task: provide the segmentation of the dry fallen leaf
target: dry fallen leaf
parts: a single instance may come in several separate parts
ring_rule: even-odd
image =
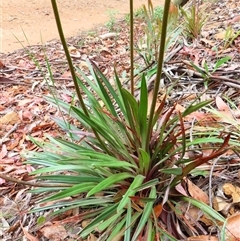
[[[178,18],[178,7],[171,2],[171,4],[169,10],[169,14],[168,18],[170,23],[176,23],[176,22]]]
[[[230,112],[230,109],[228,105],[224,102],[220,96],[217,96],[215,101],[217,106],[218,110],[223,111]]]
[[[229,21],[228,20],[228,25],[230,25],[236,22],[240,22],[240,15],[239,15],[237,16],[236,16]]]
[[[22,229],[26,238],[30,241],[39,241],[39,239],[35,237],[27,231],[27,228],[23,228],[22,226]]]
[[[90,234],[87,239],[87,241],[97,241],[99,239],[97,237],[90,233]]]
[[[78,65],[79,68],[83,71],[88,71],[89,67],[86,61],[82,61],[82,59]]]
[[[203,213],[199,208],[192,206],[188,207],[187,207],[185,215],[186,220],[188,220],[189,224],[193,225],[195,226],[198,221],[202,219],[203,215]]]
[[[202,125],[206,125],[206,123],[211,123],[211,124],[213,123],[213,119],[212,115],[204,112],[199,111],[195,111],[188,115],[183,118],[186,122],[187,121],[191,122],[192,120],[196,120]],[[175,110],[181,112],[179,113],[183,113],[186,109],[186,108],[178,104],[177,104],[175,108]]]
[[[21,59],[20,61],[19,59],[18,66],[20,67],[28,69],[35,69],[35,67],[36,67],[34,63],[30,61],[25,59]]]
[[[226,241],[239,241],[240,239],[240,231],[239,227],[240,223],[240,213],[238,213],[238,214],[230,216],[231,217],[227,218],[226,231]]]
[[[185,179],[185,180],[187,183],[188,189],[188,193],[189,191],[190,196],[197,200],[198,200],[207,204],[209,203],[209,199],[207,194],[201,189],[193,183],[188,179]]]
[[[225,39],[226,35],[226,30],[223,30],[213,36],[216,37],[214,38],[222,40]]]
[[[89,220],[83,220],[81,226],[84,228],[93,220],[87,219]]]
[[[156,218],[158,218],[162,212],[163,209],[162,204],[159,204],[154,207],[154,211]]]
[[[0,69],[6,68],[5,67],[5,66],[1,60],[0,61]]]
[[[235,121],[233,114],[234,113],[229,107],[222,99],[220,96],[217,96],[216,99],[216,103],[218,110],[216,113],[216,117],[219,121],[231,124],[232,124],[234,120]]]
[[[16,112],[12,111],[10,112],[9,112],[3,116],[0,120],[0,124],[13,124],[13,125],[17,123],[19,120],[18,114]]]
[[[212,47],[215,46],[215,42],[206,38],[201,38],[200,41],[205,42],[203,43],[207,44]]]
[[[3,144],[2,147],[0,154],[0,162],[5,156],[6,158],[7,152],[8,154],[7,148],[5,144]]]
[[[7,182],[3,179],[1,178],[0,178],[0,186],[5,183]]]
[[[221,211],[225,214],[227,214],[228,211],[231,206],[231,203],[226,202],[226,199],[217,196],[217,198],[216,196],[213,200],[213,208],[217,211]]]
[[[77,58],[81,57],[81,55],[79,51],[77,50],[78,49],[73,46],[70,46],[68,49],[70,53],[71,56]]]
[[[240,203],[240,188],[238,186],[234,186],[234,185],[230,183],[227,183],[223,185],[223,190],[225,194],[225,195],[230,196],[231,196],[233,200],[231,201],[234,203]]]
[[[64,226],[57,224],[53,224],[55,225],[51,225],[44,227],[41,229],[40,230],[44,236],[52,241],[56,241],[63,240],[67,237],[67,233],[64,227]]]
[[[29,99],[31,98],[27,99],[23,99],[18,101],[18,106],[23,107],[21,106],[25,106],[31,103],[33,103],[33,99]]]
[[[191,237],[187,238],[187,241],[218,241],[218,238],[214,236],[204,235],[199,235],[201,236]]]

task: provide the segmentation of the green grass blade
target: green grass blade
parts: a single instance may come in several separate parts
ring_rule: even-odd
[[[126,221],[124,218],[120,221],[120,222],[116,224],[115,228],[113,228],[111,232],[109,237],[108,237],[107,241],[113,241],[116,236],[119,235],[121,228],[122,230]]]
[[[148,221],[151,214],[153,210],[153,207],[154,201],[147,202],[143,210],[140,221],[139,220],[138,225],[132,238],[132,241],[133,241],[137,240],[139,235],[145,226]],[[151,188],[151,191],[149,195],[149,198],[154,198],[154,200],[157,196],[156,190],[155,186]]]
[[[134,176],[129,173],[117,173],[119,174],[114,174],[111,176],[107,178],[98,184],[87,193],[87,197],[88,197],[103,190],[107,188],[111,188],[111,187],[113,184],[118,185],[118,182],[124,180],[128,178],[134,178],[132,177]]]
[[[78,144],[73,143],[75,142],[70,142],[66,140],[57,138],[52,138],[51,136],[47,135],[48,139],[49,139],[50,143],[54,143],[57,147],[61,147],[61,150],[64,151],[71,151],[71,153],[78,151],[90,150]],[[52,147],[51,150],[53,150]],[[56,151],[59,152],[59,150]]]
[[[119,97],[117,93],[114,89],[112,85],[106,77],[99,69],[94,63],[93,61],[92,63],[93,65],[95,70],[96,70],[97,75],[101,78],[98,79],[101,79],[107,88],[107,89],[112,96],[113,98],[116,102],[119,107],[123,112],[124,114],[124,109],[122,100]],[[118,77],[116,71],[115,72],[115,78],[117,82]],[[121,87],[122,89],[122,86]]]
[[[215,72],[218,68],[232,58],[230,56],[226,56],[217,61],[217,63],[216,63],[212,72]]]
[[[63,206],[63,203],[64,202],[58,202],[51,205],[45,206],[38,208],[34,208],[34,209],[29,211],[30,213],[37,212],[41,212],[47,210],[52,209],[52,210],[61,208],[64,206],[65,207],[69,207],[69,209],[67,210],[73,209],[80,206],[83,208],[83,207],[87,207],[87,208],[92,206],[93,205],[101,206],[108,205],[112,202],[111,201],[107,199],[100,200],[98,199],[83,199],[79,200],[66,202],[65,201]]]
[[[126,220],[125,229],[124,237],[124,241],[130,241],[131,235],[132,230],[131,229],[132,211],[131,201],[129,198],[127,206],[127,211],[125,219]]]
[[[182,168],[166,168],[168,169],[164,169],[158,170],[162,173],[176,175],[181,175],[182,173]]]
[[[57,166],[52,163],[53,166],[41,168],[36,170],[30,173],[32,174],[32,175],[44,173],[48,173],[49,171],[49,173],[59,171],[66,171],[66,170],[70,171],[74,171],[76,172],[82,170],[80,171],[90,170],[89,167],[81,165],[68,165],[70,164],[64,165],[57,165]],[[41,162],[40,160],[39,165]]]
[[[113,104],[113,100],[110,97],[108,93],[104,87],[102,83],[96,74],[96,80],[99,86],[101,92],[104,98],[103,100],[105,104],[107,109],[109,110],[112,115],[116,117],[118,116],[116,112],[115,108]],[[116,96],[116,94],[114,90],[113,89],[114,93],[114,96]]]
[[[149,169],[150,163],[150,157],[148,153],[144,150],[140,148],[139,151],[140,152],[139,161],[140,173],[143,173],[145,175],[147,174]]]
[[[158,232],[161,234],[161,239],[159,240],[164,240],[175,241],[179,241],[179,239],[174,238],[171,234],[164,229],[159,227],[157,227]]]
[[[92,176],[84,176],[66,175],[46,175],[44,176],[38,176],[35,178],[42,180],[47,180],[53,182],[63,183],[67,183],[76,184],[84,182],[96,182],[96,183],[100,182],[104,180],[104,178],[100,177],[95,177],[91,175]]]
[[[124,211],[123,209],[122,211],[113,215],[105,221],[99,224],[98,223],[98,227],[97,225],[98,230],[102,232],[111,226],[117,223],[117,222],[119,218],[119,216],[121,216]]]
[[[137,118],[138,116],[138,105],[136,100],[127,90],[123,89],[122,88],[122,93],[126,109],[128,115],[129,123],[130,121],[130,126],[133,130],[137,129],[135,127]]]
[[[124,115],[122,116],[126,116],[126,111],[123,99],[122,90],[123,88],[121,82],[115,69],[114,70],[115,78],[117,91],[115,92],[118,94],[118,98],[116,98],[118,99],[114,98],[116,101],[117,102],[122,114]]]
[[[148,102],[148,94],[146,80],[146,79],[144,74],[142,77],[141,83],[140,94],[140,98],[138,114],[139,125],[141,138],[141,147],[147,151],[146,149],[148,145],[146,144],[147,130],[147,120]]]
[[[189,197],[181,197],[181,201],[182,200],[186,201],[197,207],[205,213],[207,214],[215,220],[217,220],[224,223],[225,222],[225,218],[219,213],[212,208],[208,205],[202,202]]]
[[[155,236],[155,230],[153,228],[153,224],[151,220],[148,220],[146,227],[147,233],[146,241],[153,241]]]
[[[158,178],[154,178],[156,179],[152,179],[148,181],[143,183],[142,185],[137,188],[135,188],[135,191],[138,191],[136,192],[144,190],[148,188],[150,188],[157,185],[159,182]]]
[[[119,148],[120,149],[126,149],[126,148],[122,142],[117,138],[116,137],[114,133],[109,132],[109,129],[107,125],[106,127],[106,123],[103,123],[99,122],[99,119],[97,119],[92,116],[90,118],[77,108],[73,107],[73,111],[85,122],[93,129],[99,133],[106,141],[110,143],[110,145],[115,147],[115,149]]]
[[[83,238],[86,238],[102,221],[107,219],[111,217],[112,215],[116,214],[116,209],[118,204],[113,204],[108,207],[106,207],[104,211],[99,215],[89,224],[80,232],[80,236]]]
[[[213,101],[211,100],[205,100],[207,101],[203,101],[199,103],[194,105],[192,104],[187,108],[186,109],[182,114],[182,117],[185,117],[194,112],[211,103]]]
[[[50,201],[62,199],[66,197],[70,197],[81,193],[83,192],[87,192],[88,191],[96,185],[97,184],[93,182],[89,182],[87,183],[83,183],[75,185],[62,191],[61,192],[54,195],[46,198],[40,201],[43,202],[48,202]]]
[[[126,207],[127,204],[130,199],[130,196],[134,196],[136,192],[136,190],[135,189],[139,187],[143,182],[145,178],[145,177],[141,175],[137,175],[132,182],[127,191],[122,198],[122,199],[118,205],[117,210],[117,212],[119,212]]]
[[[126,106],[127,117],[131,129],[132,139],[134,140],[135,150],[139,150],[137,149],[140,148],[141,145],[140,140],[140,134],[138,116],[138,104],[136,100],[129,92],[124,89],[123,88],[122,92],[124,100],[125,108]]]

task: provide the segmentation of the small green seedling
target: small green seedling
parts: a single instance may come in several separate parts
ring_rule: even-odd
[[[225,34],[224,41],[224,48],[226,49],[231,46],[234,40],[239,36],[240,36],[240,30],[236,32],[234,32],[233,28],[229,26],[228,27]]]
[[[108,10],[108,15],[110,19],[109,20],[106,24],[105,24],[107,28],[111,31],[113,31],[116,25],[116,16],[118,13],[118,11],[116,10]]]
[[[193,63],[191,63],[193,67],[194,67],[196,71],[200,73],[205,81],[204,84],[206,89],[208,81],[217,70],[224,64],[232,58],[229,55],[218,60],[215,64],[213,68],[214,69],[210,69],[209,65],[205,62],[204,63],[204,68],[202,68],[198,66]]]

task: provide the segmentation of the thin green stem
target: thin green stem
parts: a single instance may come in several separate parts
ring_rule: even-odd
[[[78,83],[77,84],[77,79],[72,61],[70,54],[68,50],[67,44],[65,39],[62,27],[58,10],[56,2],[56,0],[51,0],[55,18],[59,34],[63,47],[65,53],[69,66],[70,70],[73,80],[75,89],[81,106],[84,112],[88,117],[89,115],[89,114],[83,100]]]
[[[148,143],[149,143],[152,130],[152,124],[155,110],[157,99],[160,83],[162,72],[163,64],[164,62],[165,46],[167,32],[167,28],[169,11],[171,0],[165,0],[164,10],[163,19],[161,36],[160,43],[160,48],[158,62],[157,74],[155,82],[154,89],[153,97],[150,112],[148,124],[147,137],[147,139],[145,149],[147,152],[148,150]]]
[[[130,78],[131,82],[130,80],[131,86],[131,94],[134,95],[134,58],[133,54],[134,50],[134,37],[133,39],[134,35],[134,27],[133,29],[134,25],[133,16],[134,15],[133,10],[133,0],[130,0]]]
[[[88,111],[86,107],[83,99],[81,93],[78,83],[74,68],[70,54],[68,50],[67,44],[65,39],[63,31],[59,14],[56,2],[56,0],[51,0],[55,18],[59,34],[63,47],[68,63],[71,74],[73,79],[74,85],[80,104],[80,105],[84,112],[86,116],[90,118]],[[106,153],[110,154],[110,153],[107,147],[101,139],[99,135],[95,129],[93,127],[92,130],[94,134],[98,140],[102,147],[105,151]]]

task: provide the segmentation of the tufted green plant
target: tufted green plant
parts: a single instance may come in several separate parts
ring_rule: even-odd
[[[188,10],[187,10],[182,7],[180,9],[184,19],[185,29],[184,31],[187,36],[192,40],[197,39],[201,34],[202,29],[207,19],[207,15],[204,13],[204,9],[201,9],[199,1],[193,0],[191,5]]]
[[[181,220],[181,215],[175,204],[181,199],[190,203],[201,206],[200,202],[187,198],[183,199],[182,194],[176,193],[175,186],[194,169],[198,166],[224,153],[230,136],[225,137],[219,136],[218,130],[201,136],[193,131],[190,133],[184,122],[185,117],[210,103],[211,101],[199,102],[195,101],[189,105],[183,113],[176,112],[176,104],[167,107],[167,96],[163,96],[162,100],[158,102],[158,93],[164,60],[168,17],[170,0],[165,1],[161,32],[159,36],[159,49],[157,61],[157,72],[152,95],[149,99],[147,72],[141,75],[140,94],[136,97],[134,78],[133,43],[133,0],[130,1],[130,19],[131,43],[130,60],[131,64],[130,83],[129,90],[123,87],[117,73],[115,71],[115,84],[111,83],[93,62],[88,61],[90,73],[86,74],[73,66],[63,33],[57,8],[56,1],[52,0],[52,4],[60,36],[72,76],[78,100],[77,105],[69,104],[51,97],[45,97],[48,101],[60,107],[62,111],[74,118],[80,123],[76,126],[60,119],[55,119],[56,123],[66,131],[66,137],[57,139],[48,135],[48,142],[41,143],[31,137],[32,141],[42,148],[43,152],[29,152],[25,154],[27,162],[38,167],[32,174],[36,179],[42,183],[43,187],[32,190],[33,193],[44,193],[44,198],[40,201],[49,204],[42,207],[37,207],[32,211],[39,212],[51,209],[54,216],[72,209],[79,209],[78,220],[88,220],[88,225],[82,229],[79,235],[85,239],[92,233],[101,240],[122,240],[126,241],[145,240],[178,240],[182,237],[176,230],[175,220]],[[186,151],[196,148],[203,143],[209,141],[209,136],[212,143],[216,143],[214,152],[208,156],[199,156],[195,159],[186,158]],[[213,211],[209,215],[224,223],[222,216]]]

